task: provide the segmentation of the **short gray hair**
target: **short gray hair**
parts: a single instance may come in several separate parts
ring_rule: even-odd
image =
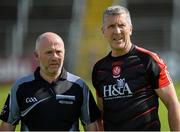
[[[124,7],[119,5],[114,5],[116,6],[111,6],[106,9],[103,14],[103,24],[105,21],[105,17],[110,16],[116,15],[125,14],[127,15],[127,19],[128,23],[132,26],[131,17],[128,9]]]

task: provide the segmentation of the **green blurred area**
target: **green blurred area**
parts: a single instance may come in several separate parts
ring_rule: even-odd
[[[168,121],[167,114],[167,110],[161,101],[160,100],[159,112],[161,124],[161,131],[169,131]],[[5,86],[1,86],[0,89],[0,110],[1,110],[4,104],[8,93],[11,86],[12,85],[3,85]],[[175,84],[176,91],[179,99],[180,101],[180,82],[176,83]],[[93,87],[90,82],[87,81],[87,83],[95,98],[95,91]],[[19,131],[20,129],[20,125],[18,125],[16,129],[16,131]],[[81,125],[80,127],[80,131],[83,131],[83,127]],[[0,122],[1,124],[1,120]]]

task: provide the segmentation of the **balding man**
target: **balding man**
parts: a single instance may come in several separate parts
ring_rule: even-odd
[[[0,130],[15,130],[17,124],[21,120],[21,130],[24,131],[28,130],[31,131],[35,130],[37,131],[41,130],[42,131],[46,130],[51,131],[55,130],[60,131],[60,130],[67,131],[75,131],[79,130],[79,117],[85,130],[96,130],[96,121],[99,117],[100,114],[92,95],[88,87],[85,83],[81,78],[66,71],[63,67],[64,58],[65,52],[64,43],[61,37],[54,33],[50,32],[46,32],[41,35],[37,38],[35,50],[35,56],[37,61],[39,65],[34,74],[24,77],[16,81],[12,87],[9,95],[8,96],[3,109],[1,113],[0,118],[3,122],[1,123]]]

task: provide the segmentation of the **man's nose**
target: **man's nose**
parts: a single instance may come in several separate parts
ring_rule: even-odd
[[[58,56],[56,52],[53,52],[52,57],[53,57],[57,58]]]
[[[121,31],[122,29],[118,27],[115,27],[114,31],[115,30],[114,32],[118,34],[122,32]]]

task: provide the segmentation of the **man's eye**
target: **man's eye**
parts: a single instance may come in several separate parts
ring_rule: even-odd
[[[56,54],[61,54],[63,52],[59,51],[56,51]]]
[[[109,28],[114,28],[115,26],[114,25],[110,25]]]
[[[118,25],[118,27],[123,28],[127,25],[122,24],[120,25]]]
[[[49,54],[53,54],[52,53],[51,51],[49,51],[45,53]]]

